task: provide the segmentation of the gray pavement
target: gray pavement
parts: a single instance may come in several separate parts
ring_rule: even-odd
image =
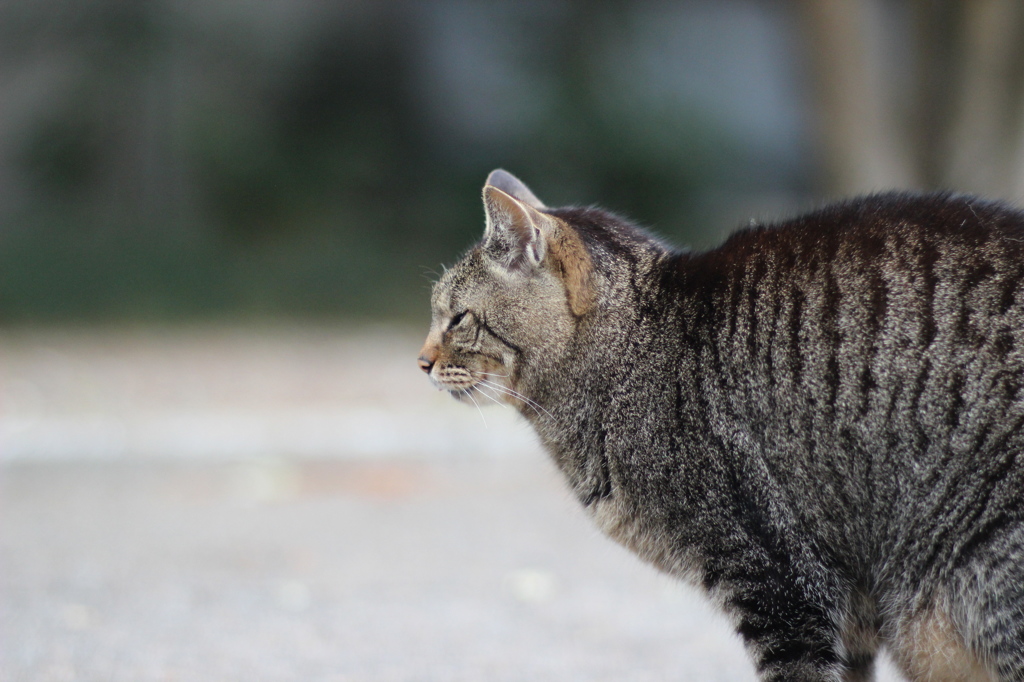
[[[0,339],[0,681],[322,680],[328,681],[753,680],[752,670],[729,627],[693,592],[651,569],[597,533],[566,493],[554,469],[508,410],[492,407],[481,414],[431,391],[413,366],[419,336],[399,330],[199,330],[171,331],[28,332]],[[886,669],[880,679],[898,679]]]

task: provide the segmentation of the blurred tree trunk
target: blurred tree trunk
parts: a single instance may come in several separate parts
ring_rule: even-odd
[[[891,110],[885,99],[880,78],[869,59],[872,25],[864,4],[856,1],[834,0],[798,0],[807,38],[817,114],[816,127],[829,175],[828,187],[842,193],[871,191],[888,187],[912,185],[913,179]]]
[[[949,132],[950,142],[944,184],[1005,196],[1016,190],[1017,181],[1013,176],[1014,149],[1020,146],[1020,79],[1019,56],[1021,44],[1021,27],[1022,4],[1016,0],[976,0],[964,4],[963,38],[964,48],[959,76],[952,86],[956,107]]]
[[[1024,199],[1024,49],[1024,4],[1014,0],[911,0],[905,14],[882,10],[871,0],[798,0],[796,4],[805,34],[811,64],[819,140],[829,176],[828,190],[844,194],[890,188],[945,188],[1016,200]],[[901,49],[880,50],[886,29],[904,43]],[[901,90],[898,77],[907,73],[912,85]],[[910,65],[895,63],[903,54],[913,61]],[[896,27],[885,27],[882,21],[895,21]]]
[[[907,114],[907,131],[916,174],[914,187],[932,188],[946,185],[944,158],[950,153],[949,145],[952,141],[948,134],[954,114],[954,103],[951,94],[951,85],[963,49],[962,34],[959,28],[963,20],[963,4],[928,0],[912,0],[910,8],[909,44],[913,63],[909,69],[911,80],[905,110]]]

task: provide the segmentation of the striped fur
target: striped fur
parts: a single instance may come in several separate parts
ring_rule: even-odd
[[[905,674],[912,680],[1024,680],[1024,460],[1024,213],[965,196],[883,194],[840,203],[777,225],[751,226],[705,254],[674,251],[615,215],[595,209],[547,209],[513,177],[498,170],[487,191],[529,210],[489,210],[486,237],[434,286],[432,330],[419,360],[433,380],[460,398],[479,394],[509,402],[531,422],[578,498],[606,533],[661,569],[698,585],[732,618],[763,680],[868,680],[878,647],[886,645]]]

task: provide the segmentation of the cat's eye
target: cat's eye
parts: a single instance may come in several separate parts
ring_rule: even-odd
[[[455,327],[463,320],[466,315],[467,311],[463,311],[453,316],[448,326],[449,330]]]

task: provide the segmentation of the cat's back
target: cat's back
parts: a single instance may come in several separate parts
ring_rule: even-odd
[[[936,538],[923,553],[937,560],[910,570],[910,563],[893,563],[918,576],[941,565],[956,551],[946,531],[958,523],[972,525],[955,514],[991,513],[1013,519],[1024,515],[1018,492],[1024,479],[1024,385],[1024,214],[1004,205],[959,196],[888,194],[833,205],[787,222],[744,229],[713,251],[681,258],[678,281],[687,295],[689,332],[683,346],[693,350],[677,379],[700,408],[682,422],[699,422],[726,458],[740,462],[762,461],[769,476],[754,488],[783,490],[788,498],[801,500],[795,513],[807,527],[817,528],[843,562],[854,564],[870,555],[902,556],[912,538]],[[851,508],[837,514],[837,500]]]
[[[938,342],[977,347],[997,340],[1000,328],[1024,329],[1024,213],[1004,204],[958,195],[889,193],[837,203],[782,223],[752,226],[734,233],[722,246],[702,254],[686,257],[679,283],[703,302],[703,312],[715,318],[713,327],[727,337],[744,336],[744,344],[752,353],[778,344],[785,330],[803,340],[836,345],[854,337],[879,343],[895,334],[901,347],[927,348]]]
[[[894,194],[864,197],[827,207],[781,224],[750,227],[730,237],[720,248],[689,258],[684,280],[703,340],[696,366],[704,369],[697,393],[720,419],[712,424],[724,434],[745,433],[745,443],[759,443],[796,486],[812,486],[830,476],[840,487],[872,477],[895,500],[899,492],[926,495],[942,480],[988,477],[993,484],[1006,474],[1004,454],[1024,449],[1024,214],[1005,205],[962,196]],[[999,486],[1020,478],[1019,465],[1016,473]]]
[[[966,265],[999,256],[1024,254],[1024,212],[1002,203],[986,201],[971,196],[944,193],[924,194],[895,192],[866,196],[835,203],[783,222],[752,225],[731,235],[723,245],[702,255],[710,268],[730,270],[737,268],[745,270],[763,258],[790,267],[814,268],[830,261],[844,262],[857,261],[882,265],[891,260],[895,266],[911,267],[916,263],[924,270],[942,256],[957,256]]]

